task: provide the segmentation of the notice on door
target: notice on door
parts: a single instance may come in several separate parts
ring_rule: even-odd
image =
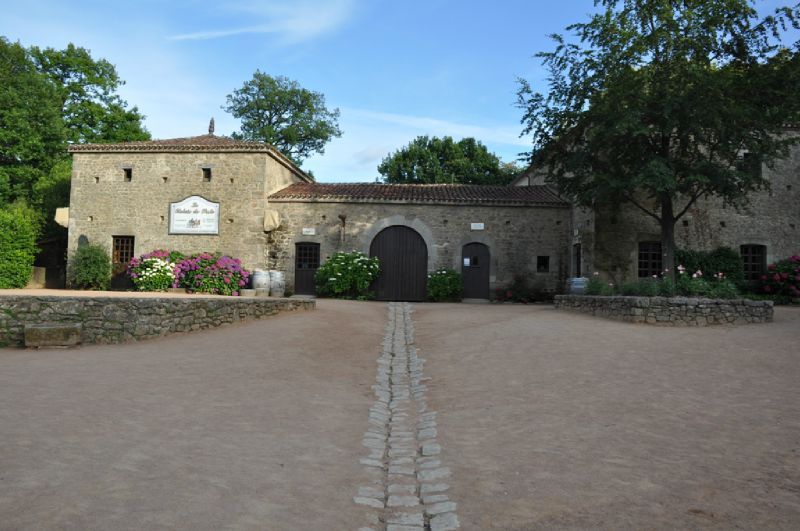
[[[181,201],[170,204],[169,234],[219,234],[219,203],[209,201],[200,196],[190,196]]]

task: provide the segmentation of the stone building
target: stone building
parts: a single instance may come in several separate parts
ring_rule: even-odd
[[[710,250],[723,246],[737,250],[743,258],[746,276],[750,279],[756,279],[769,263],[800,253],[800,145],[795,145],[787,158],[777,161],[772,168],[762,164],[760,170],[770,184],[770,190],[751,194],[747,207],[739,210],[714,197],[700,198],[677,223],[675,229],[676,246],[681,249]],[[660,229],[656,221],[631,205],[622,205],[617,211],[599,204],[596,209],[573,208],[570,215],[569,258],[569,276],[587,276],[596,271],[608,279],[616,282],[649,276],[663,270],[661,259]],[[512,184],[519,186],[539,186],[544,184],[545,172],[533,166]]]
[[[160,248],[188,253],[206,251],[225,253],[240,258],[247,269],[276,269],[285,272],[288,287],[292,292],[313,293],[313,271],[333,252],[356,249],[381,258],[383,271],[375,289],[380,299],[422,300],[427,273],[440,268],[453,268],[463,273],[466,297],[488,298],[491,289],[509,284],[515,275],[523,275],[543,289],[556,290],[566,277],[571,207],[546,187],[493,187],[450,185],[318,184],[268,144],[234,140],[209,134],[198,137],[113,144],[71,146],[73,169],[69,216],[69,255],[84,242],[102,245],[110,252],[118,278],[131,257]]]

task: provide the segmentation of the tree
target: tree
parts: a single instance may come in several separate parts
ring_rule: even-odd
[[[800,43],[796,43],[794,53],[779,43],[786,25],[797,27],[800,5],[781,9],[761,20],[749,0],[595,0],[601,11],[586,22],[569,26],[579,40],[572,43],[555,34],[556,50],[538,54],[549,71],[549,92],[545,97],[521,79],[517,104],[524,109],[524,134],[533,133],[535,161],[547,169],[549,181],[582,206],[631,204],[659,222],[664,267],[674,264],[674,225],[700,197],[716,196],[737,207],[746,204],[748,193],[770,185],[760,173],[761,163],[771,164],[788,154],[788,147],[799,138],[784,134],[784,124],[800,118]]]
[[[497,156],[489,152],[485,146],[473,138],[465,138],[457,142],[448,136],[442,138],[423,136],[419,136],[405,147],[386,157],[377,168],[387,183],[453,183],[495,185],[504,185],[509,183],[518,171],[515,165],[502,164]]]
[[[104,59],[93,60],[88,50],[70,43],[65,50],[31,47],[30,54],[38,70],[52,81],[57,92],[68,141],[74,143],[104,143],[143,140],[147,140],[151,137],[142,124],[143,116],[136,107],[127,110],[127,103],[116,92],[125,83],[119,77],[114,65]]]
[[[64,135],[56,91],[46,77],[39,73],[23,47],[18,43],[11,43],[0,36],[0,96],[0,206],[22,199],[29,200],[36,182],[50,171],[55,161],[64,151]]]
[[[297,82],[282,76],[271,76],[257,70],[251,80],[245,82],[241,89],[236,90],[227,96],[227,105],[221,108],[241,120],[241,132],[232,134],[234,138],[257,141],[263,141],[271,144],[298,164],[314,153],[324,153],[324,146],[331,140],[342,135],[338,125],[338,120],[340,113],[338,109],[330,111],[325,107],[325,98],[323,94],[302,88]]]

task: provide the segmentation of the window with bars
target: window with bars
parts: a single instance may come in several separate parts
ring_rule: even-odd
[[[762,245],[749,244],[740,246],[740,253],[742,260],[745,279],[751,281],[758,280],[762,274],[766,271],[766,246]]]
[[[134,255],[134,236],[113,236],[112,257],[112,263],[116,266],[127,265]]]
[[[654,275],[661,275],[662,271],[662,251],[660,242],[648,241],[650,242],[640,242],[638,249],[638,278],[650,277]]]
[[[301,270],[318,269],[320,264],[320,245],[316,243],[298,243],[296,247],[296,268]]]

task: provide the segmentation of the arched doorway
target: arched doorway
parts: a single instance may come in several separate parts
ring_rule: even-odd
[[[405,226],[396,225],[388,227],[377,234],[370,245],[370,256],[379,258],[381,271],[378,277],[374,282],[372,288],[376,295],[376,300],[407,301],[423,301],[426,297],[427,265],[427,249],[424,239],[414,230]]]
[[[466,244],[462,248],[462,270],[463,298],[485,299],[489,299],[490,255],[489,248],[485,244],[474,242]]]

